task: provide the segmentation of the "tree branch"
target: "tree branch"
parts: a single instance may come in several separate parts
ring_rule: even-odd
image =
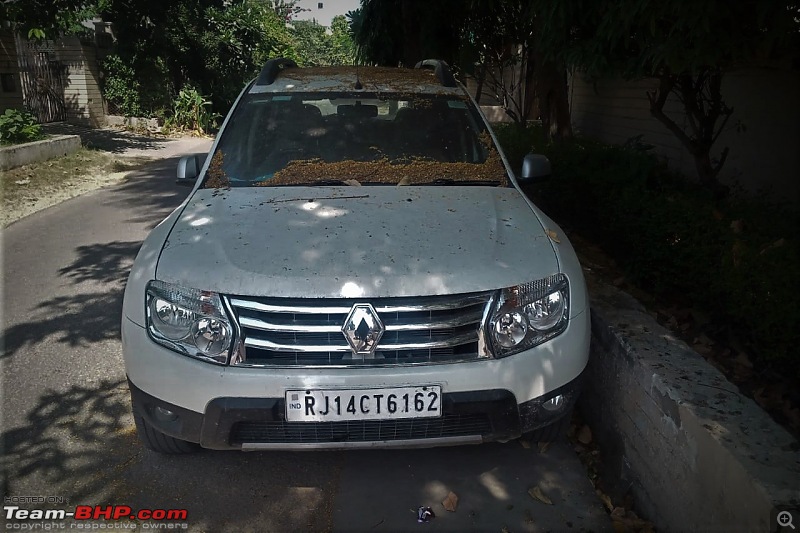
[[[660,85],[657,93],[648,91],[647,95],[650,102],[650,111],[651,115],[667,127],[693,155],[696,150],[695,144],[689,136],[671,119],[662,111],[668,95],[675,83],[668,74],[663,74],[660,78]]]

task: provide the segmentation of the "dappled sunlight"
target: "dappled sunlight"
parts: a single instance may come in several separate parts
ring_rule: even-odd
[[[212,219],[208,217],[201,217],[190,222],[189,225],[193,227],[196,227],[206,225],[211,223],[213,219]]]
[[[496,474],[495,470],[482,473],[479,477],[479,480],[482,486],[486,488],[492,496],[496,499],[505,501],[510,499],[510,496],[504,483],[499,480]]]
[[[105,291],[79,294],[72,296],[58,296],[45,301],[38,305],[34,314],[25,322],[6,328],[3,333],[2,343],[5,349],[1,357],[12,357],[23,349],[51,341],[61,343],[70,347],[87,346],[107,340],[119,338],[119,321],[122,310],[122,288]]]
[[[185,456],[164,456],[146,450],[137,439],[131,414],[128,388],[124,380],[104,380],[93,384],[72,385],[63,391],[44,390],[19,426],[6,428],[2,435],[3,454],[0,458],[0,471],[3,475],[4,494],[19,496],[41,492],[65,497],[70,504],[101,505],[118,502],[137,508],[184,508],[188,510],[188,522],[192,530],[217,531],[330,531],[330,512],[335,487],[331,484],[340,468],[341,456],[335,453],[319,454],[201,452]],[[223,484],[226,498],[210,498]],[[231,501],[236,503],[236,513],[230,514]]]
[[[432,481],[428,481],[424,486],[422,490],[423,494],[428,498],[434,500],[438,500],[445,497],[448,493],[448,489],[446,485],[442,482],[438,480],[434,480]]]
[[[410,531],[417,527],[442,531],[497,531],[504,529],[511,531],[611,531],[610,522],[574,452],[566,443],[553,443],[544,454],[535,448],[524,448],[516,440],[505,444],[498,443],[417,450],[382,450],[347,452],[341,480],[342,493],[338,496],[334,523],[342,530],[353,529],[353,523],[366,524],[365,530],[376,523],[384,526],[375,530]],[[416,511],[419,506],[430,506],[436,516],[429,524],[421,525],[416,524]],[[554,505],[546,505],[533,499],[528,491],[538,485],[553,501]],[[458,499],[455,511],[446,511],[442,503],[451,491]]]
[[[342,297],[349,298],[354,298],[361,297],[364,293],[363,287],[354,282],[346,282],[342,287],[340,294]]]

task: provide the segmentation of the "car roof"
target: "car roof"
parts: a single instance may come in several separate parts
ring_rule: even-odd
[[[333,66],[331,67],[290,67],[280,69],[272,83],[267,84],[258,78],[250,89],[250,93],[324,92],[355,91],[421,94],[452,95],[464,96],[463,88],[458,85],[451,87],[443,85],[439,80],[433,70],[403,68],[352,66]],[[357,81],[360,82],[361,88],[357,88]]]

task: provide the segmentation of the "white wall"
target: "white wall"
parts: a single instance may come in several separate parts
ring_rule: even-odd
[[[294,16],[294,20],[315,20],[323,26],[330,27],[332,19],[338,15],[345,15],[347,12],[360,8],[360,0],[298,0],[297,5],[308,10],[300,13]],[[323,6],[321,9],[317,6],[321,3]]]

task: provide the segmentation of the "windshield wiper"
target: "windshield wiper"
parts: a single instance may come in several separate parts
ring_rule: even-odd
[[[417,183],[413,185],[487,185],[496,186],[501,184],[501,181],[497,180],[474,180],[464,179],[460,180],[449,178],[438,178],[429,182]]]
[[[302,181],[281,184],[278,186],[340,186],[357,186],[362,184],[355,180],[328,179],[322,179],[324,180]]]

